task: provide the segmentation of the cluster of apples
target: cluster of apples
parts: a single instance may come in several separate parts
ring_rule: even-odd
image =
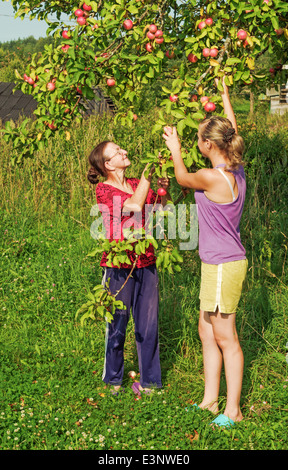
[[[207,26],[212,26],[213,22],[213,19],[210,17],[206,18],[206,19],[199,22],[198,27],[201,30]]]
[[[157,44],[162,44],[164,41],[163,35],[163,31],[158,29],[156,25],[154,24],[150,24],[148,27],[148,31],[146,34],[146,36],[149,41],[145,46],[147,52],[152,52],[154,48],[152,43],[150,42],[152,41]]]
[[[77,23],[81,26],[85,26],[87,22],[86,23],[86,19],[89,15],[89,13],[92,9],[93,8],[85,3],[83,3],[82,8],[80,8],[76,9],[74,13],[77,18]]]
[[[25,72],[23,76],[24,81],[28,83],[35,88],[37,86],[36,82],[38,81],[38,75],[35,79],[35,80],[31,77],[29,77]]]
[[[200,101],[202,104],[206,112],[211,112],[215,111],[216,107],[215,103],[209,101],[209,97],[205,96],[202,96],[200,99]]]

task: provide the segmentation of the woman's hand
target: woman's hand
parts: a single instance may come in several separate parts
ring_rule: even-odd
[[[182,154],[181,153],[181,145],[178,136],[176,128],[174,127],[172,128],[168,126],[164,127],[164,132],[163,137],[169,150],[171,151],[172,155],[172,156],[178,153]]]
[[[157,183],[159,189],[160,187],[165,189],[166,191],[168,188],[170,183],[169,178],[168,178],[162,177],[164,178],[158,178]]]

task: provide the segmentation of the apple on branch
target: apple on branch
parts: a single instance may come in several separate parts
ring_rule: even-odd
[[[117,81],[113,78],[108,78],[106,82],[109,87],[111,87],[115,86],[116,82]]]
[[[211,26],[213,23],[213,19],[210,17],[205,20],[206,25]]]
[[[85,2],[82,6],[83,10],[87,11],[91,11],[92,9],[92,7],[91,6],[86,4]]]
[[[171,102],[176,102],[178,99],[178,95],[176,94],[172,95],[171,94],[169,98]]]
[[[201,21],[198,25],[198,28],[201,30],[206,27],[206,25],[205,21]]]
[[[69,39],[72,37],[68,34],[70,33],[66,30],[63,30],[62,33],[62,37],[65,39]]]
[[[174,51],[171,51],[171,53],[168,49],[165,54],[167,58],[172,59],[176,56],[175,55]]]
[[[245,30],[241,29],[240,29],[237,34],[237,37],[241,40],[245,40],[247,37],[247,32]]]
[[[48,91],[54,91],[56,87],[55,83],[53,82],[48,82],[46,88],[47,86]]]
[[[83,16],[79,16],[77,19],[77,23],[81,26],[82,26],[86,25],[86,20]]]
[[[209,102],[209,97],[205,96],[203,96],[200,98],[200,101],[204,107],[205,103]]]
[[[197,56],[191,53],[187,56],[187,59],[189,62],[196,63],[198,59]]]
[[[76,9],[74,13],[76,17],[82,17],[84,12],[82,12],[84,11],[80,9]]]
[[[215,103],[211,102],[208,101],[204,106],[205,111],[209,112],[213,112],[216,108],[216,107]]]
[[[211,48],[210,51],[210,57],[214,58],[217,57],[218,53],[218,49],[214,47],[215,48]]]
[[[150,32],[154,34],[155,34],[158,28],[157,27],[155,24],[150,24],[149,29]]]
[[[204,48],[202,52],[203,56],[205,57],[209,57],[210,53],[210,49],[208,48]]]
[[[167,193],[167,191],[163,188],[158,188],[157,193],[158,195],[162,197],[166,195]]]
[[[131,19],[126,19],[123,23],[123,27],[127,30],[131,30],[133,27],[133,23]]]

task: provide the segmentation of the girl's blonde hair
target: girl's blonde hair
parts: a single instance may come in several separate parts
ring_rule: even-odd
[[[242,137],[236,133],[229,119],[219,116],[212,116],[212,117],[204,119],[199,126],[199,133],[203,141],[209,140],[215,143],[220,150],[224,152],[229,160],[229,163],[226,168],[228,170],[233,170],[238,169],[239,165],[244,165],[242,158],[244,151],[244,141]]]

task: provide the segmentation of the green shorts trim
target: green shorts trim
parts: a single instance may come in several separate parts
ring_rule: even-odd
[[[200,309],[209,312],[214,312],[218,309],[221,313],[227,314],[236,312],[241,295],[243,283],[246,276],[248,264],[248,259],[235,261],[224,263],[217,265],[207,264],[202,262],[201,267],[201,282],[199,298],[200,298]]]

